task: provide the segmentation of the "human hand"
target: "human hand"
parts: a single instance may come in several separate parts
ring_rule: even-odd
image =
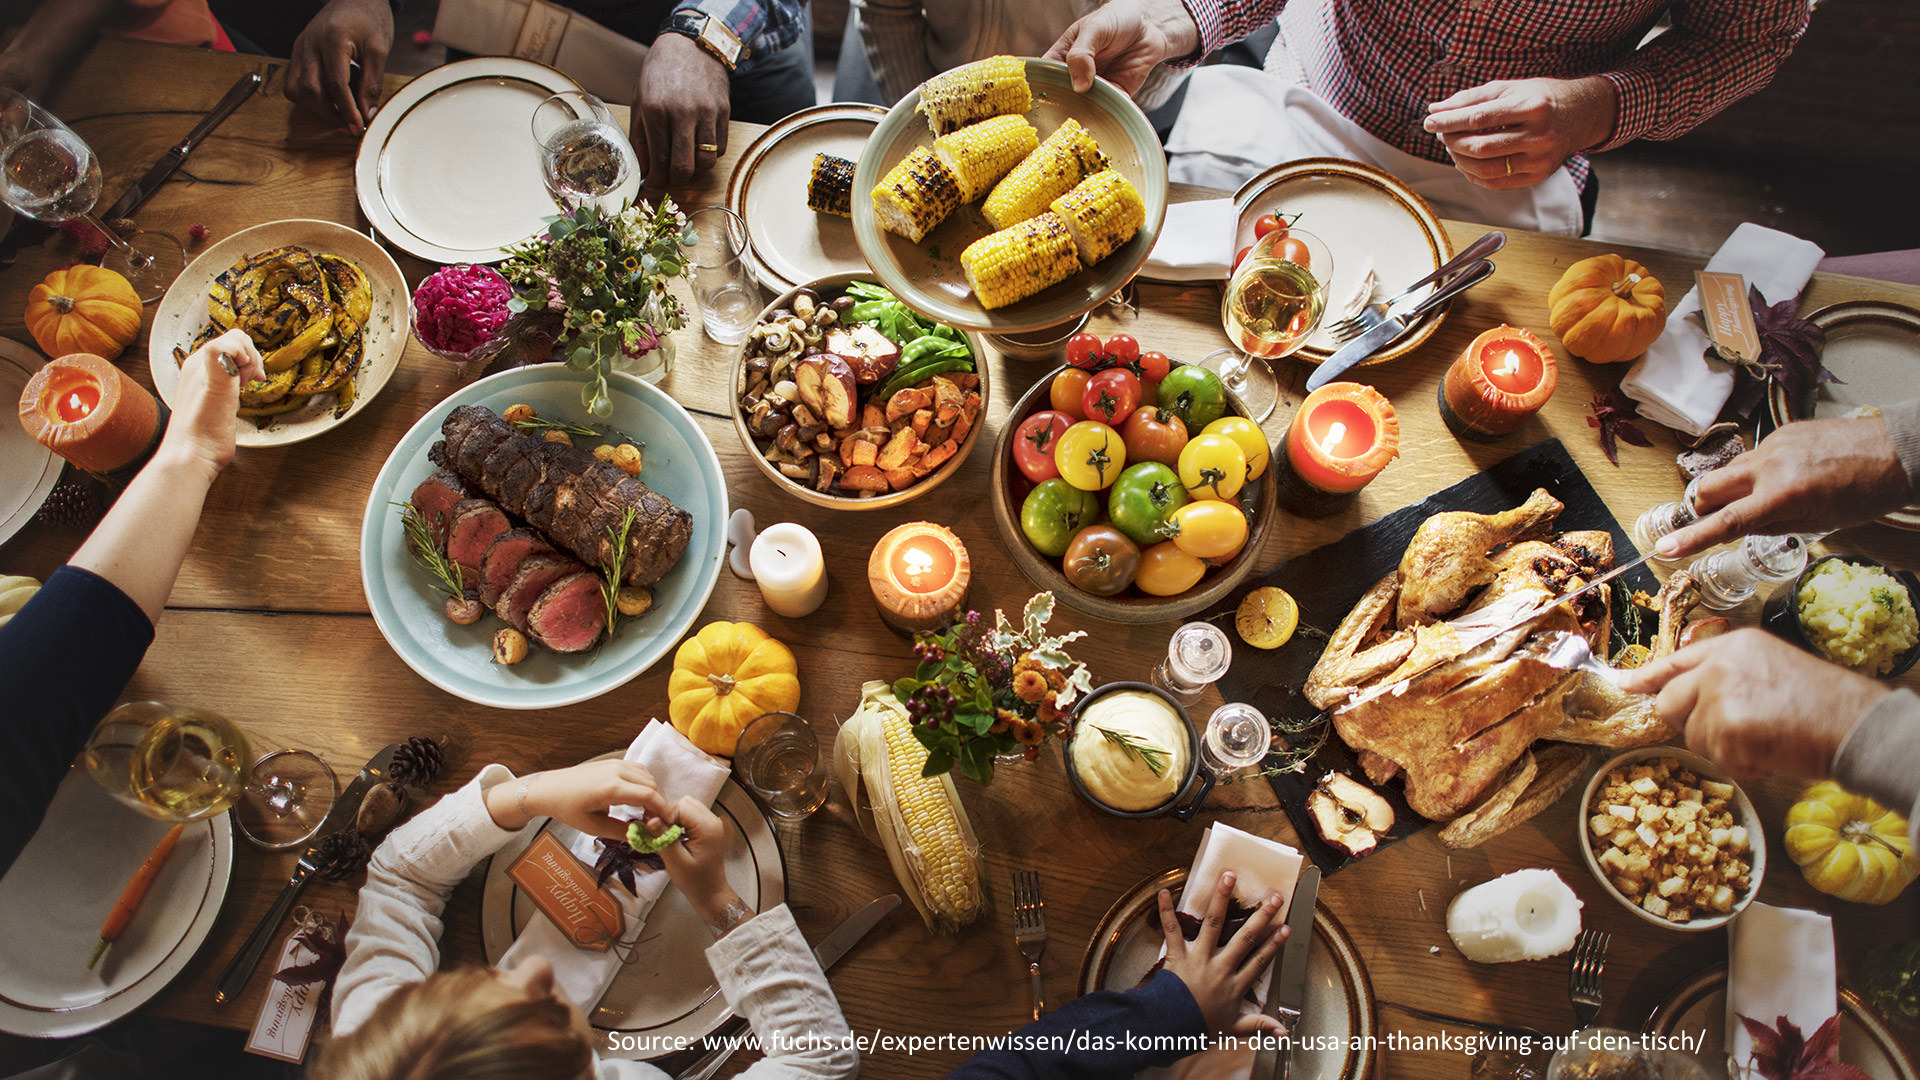
[[[726,150],[730,105],[730,73],[723,64],[688,36],[674,31],[659,34],[641,70],[630,115],[630,138],[649,187],[682,184],[710,168]],[[702,145],[717,147],[715,151],[697,148]]]
[[[173,396],[173,414],[163,438],[162,451],[178,455],[206,469],[209,481],[230,463],[235,453],[239,388],[245,381],[266,378],[261,356],[246,332],[236,327],[193,351],[181,364]],[[222,364],[223,358],[235,368],[231,374]]]
[[[394,37],[392,11],[386,0],[329,0],[296,38],[284,86],[285,96],[300,107],[319,116],[336,118],[354,136],[362,135],[377,109],[385,63]],[[351,81],[350,62],[357,60],[361,68],[357,86]]]
[[[1655,550],[1662,558],[1680,558],[1750,533],[1822,532],[1870,520],[1907,503],[1914,496],[1883,418],[1804,420],[1781,426],[1754,449],[1702,477],[1695,490],[1695,509],[1702,519],[1659,540]]]
[[[1130,94],[1137,91],[1157,64],[1197,53],[1201,43],[1199,28],[1180,0],[1113,0],[1073,22],[1048,51],[1044,59],[1066,62],[1073,89],[1082,94],[1090,90],[1096,73]]]
[[[1236,878],[1232,871],[1221,873],[1195,941],[1188,942],[1181,931],[1171,893],[1164,889],[1159,892],[1159,910],[1167,951],[1165,966],[1182,980],[1202,1012],[1210,1033],[1248,1035],[1263,1031],[1284,1032],[1278,1019],[1259,1013],[1243,1014],[1242,1003],[1249,988],[1267,968],[1291,931],[1284,925],[1272,933],[1268,931],[1284,900],[1277,891],[1268,893],[1257,910],[1225,945],[1218,945]]]
[[[1816,779],[1824,776],[1845,735],[1889,689],[1872,679],[1813,656],[1761,630],[1746,628],[1690,646],[1637,669],[1621,671],[1616,682],[1629,693],[1657,693],[1656,710],[1663,721],[1684,731],[1687,746],[1738,776],[1776,774]]]
[[[730,904],[741,904],[740,898],[724,877],[728,840],[725,825],[708,806],[689,796],[681,799],[673,808],[674,823],[683,828],[683,842],[670,845],[661,852],[669,875],[703,920],[710,925],[716,924]],[[665,820],[650,818],[645,826],[656,834],[668,824]]]
[[[1547,178],[1572,154],[1605,142],[1615,128],[1619,98],[1611,83],[1598,75],[1570,80],[1543,78],[1491,81],[1430,104],[1424,130],[1438,135],[1460,172],[1476,185],[1495,190],[1532,186]]]
[[[636,762],[619,759],[598,759],[563,769],[535,773],[487,789],[486,806],[494,821],[503,828],[520,828],[539,815],[550,817],[583,833],[600,837],[625,839],[628,821],[612,817],[608,811],[615,806],[638,805],[651,814],[665,813],[669,808],[648,769]]]

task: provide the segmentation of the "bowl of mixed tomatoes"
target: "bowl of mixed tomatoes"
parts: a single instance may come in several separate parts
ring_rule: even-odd
[[[1274,516],[1275,486],[1270,471],[1271,447],[1263,430],[1215,373],[1146,349],[1127,334],[1105,339],[1083,332],[1067,342],[1065,364],[1040,381],[1016,402],[997,439],[991,488],[996,521],[1015,562],[1036,586],[1049,590],[1077,609],[1116,622],[1155,622],[1184,617],[1217,603],[1252,574]]]

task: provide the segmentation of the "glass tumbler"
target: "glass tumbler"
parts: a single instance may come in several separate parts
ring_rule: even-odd
[[[758,288],[746,268],[746,256],[751,246],[743,220],[729,209],[716,206],[694,211],[687,220],[697,239],[688,250],[688,263],[694,296],[706,334],[716,342],[732,346],[745,341],[762,307]]]
[[[806,818],[826,802],[826,773],[821,763],[819,739],[807,720],[791,712],[769,712],[755,719],[740,734],[734,753],[734,766],[743,784],[765,801],[771,813],[791,821]]]

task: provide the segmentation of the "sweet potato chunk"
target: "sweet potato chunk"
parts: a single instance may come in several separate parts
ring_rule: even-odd
[[[847,469],[839,482],[841,487],[855,492],[886,492],[889,488],[889,479],[880,470],[870,465],[857,465]]]
[[[907,459],[920,447],[920,441],[910,428],[904,428],[878,454],[877,466],[884,471],[903,468]]]

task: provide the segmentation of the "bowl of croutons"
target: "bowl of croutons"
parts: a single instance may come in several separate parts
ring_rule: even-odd
[[[1622,904],[1645,921],[1674,930],[1694,932],[1718,929],[1744,910],[1759,891],[1767,857],[1759,817],[1744,791],[1707,758],[1672,746],[1647,746],[1629,750],[1608,761],[1588,784],[1583,798],[1582,851],[1593,875]]]

